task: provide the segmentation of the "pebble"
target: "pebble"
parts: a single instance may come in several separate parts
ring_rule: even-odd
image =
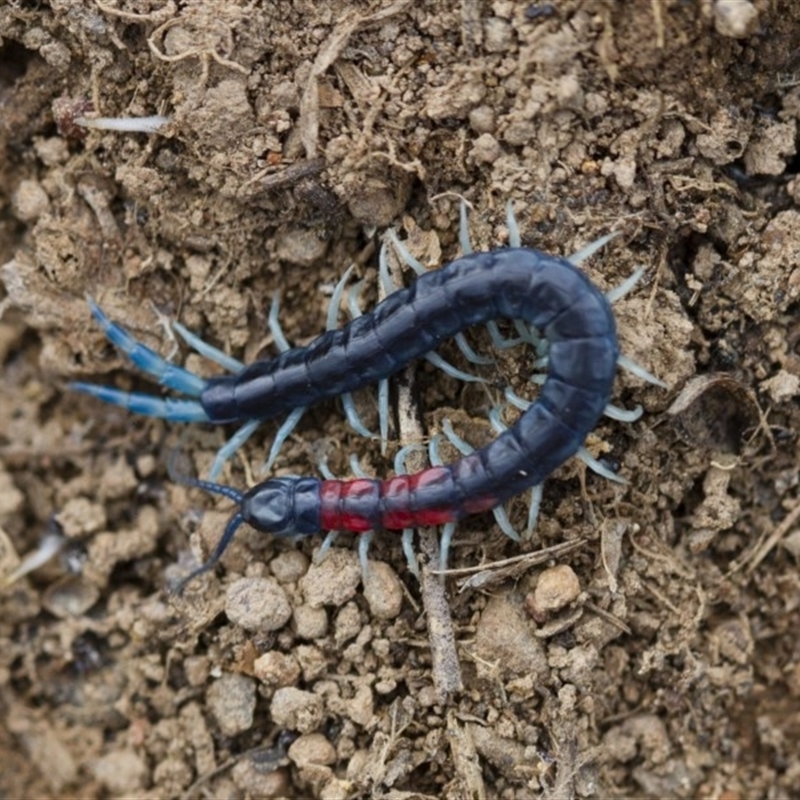
[[[253,724],[253,718],[256,702],[256,683],[248,676],[232,673],[225,673],[216,681],[212,684],[207,693],[207,704],[222,733],[227,736],[234,736],[251,728]]]
[[[297,766],[302,767],[312,764],[331,765],[336,762],[337,755],[334,747],[322,733],[310,733],[301,736],[289,747],[288,756]]]
[[[255,577],[246,577],[235,581],[227,588],[225,602],[225,613],[231,622],[250,631],[274,631],[283,627],[292,616],[292,609],[286,594],[275,578]]]
[[[253,667],[253,673],[256,678],[268,686],[277,687],[283,687],[295,685],[300,677],[301,670],[298,662],[294,656],[275,651],[268,651],[255,660]]]
[[[383,562],[374,562],[370,561],[368,567],[364,589],[364,596],[374,617],[383,620],[391,620],[398,616],[402,608],[403,594],[402,585],[399,578],[391,566]]]
[[[307,572],[300,581],[300,586],[307,603],[314,608],[326,605],[341,606],[355,596],[358,585],[361,579],[361,571],[357,556],[351,549],[331,548],[321,564],[312,564]]]
[[[297,637],[306,640],[312,640],[322,638],[327,634],[328,624],[327,611],[323,608],[315,608],[308,604],[304,604],[295,608],[293,612],[293,623]]]
[[[279,727],[298,731],[302,733],[309,733],[317,729],[321,726],[324,717],[322,699],[316,695],[309,692],[292,687],[285,687],[277,690],[273,696],[270,711],[272,721]]]
[[[558,611],[571,603],[579,596],[581,589],[579,580],[573,569],[566,564],[544,570],[540,575],[533,594],[532,609],[534,613],[546,614]]]

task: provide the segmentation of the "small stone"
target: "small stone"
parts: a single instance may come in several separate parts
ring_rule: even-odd
[[[279,727],[298,731],[302,733],[309,733],[319,728],[323,722],[324,716],[323,704],[321,698],[314,694],[292,687],[285,687],[277,690],[273,696],[270,710],[272,721]]]
[[[578,577],[569,565],[560,565],[546,570],[539,576],[533,597],[533,610],[540,614],[546,614],[558,611],[577,599],[580,593],[580,583]]]
[[[733,38],[745,38],[750,36],[758,29],[758,11],[749,0],[716,0],[713,11],[715,30],[721,35]]]
[[[253,718],[256,702],[256,684],[250,677],[233,673],[225,673],[210,687],[207,693],[207,701],[209,709],[216,720],[222,733],[227,736],[234,736],[251,728],[253,724]]]
[[[296,634],[300,639],[311,640],[322,638],[326,635],[328,626],[328,619],[326,610],[323,608],[315,608],[309,605],[305,604],[295,608],[293,612],[293,622]]]
[[[494,163],[502,154],[502,148],[500,144],[494,136],[488,133],[484,133],[477,137],[473,145],[471,152],[472,158],[479,162],[488,163]]]
[[[288,757],[300,768],[310,764],[331,765],[336,762],[336,750],[324,735],[320,733],[311,733],[300,736],[290,747],[288,751]]]
[[[284,584],[296,582],[307,572],[309,565],[309,561],[306,555],[298,550],[288,550],[279,554],[272,559],[269,564],[270,571],[280,583]]]
[[[293,656],[276,651],[269,651],[256,659],[253,665],[253,673],[256,678],[268,686],[278,688],[295,685],[300,678],[301,670],[297,661]]]
[[[274,631],[283,627],[292,616],[292,609],[285,592],[274,578],[253,577],[239,579],[230,585],[226,591],[225,612],[231,622],[250,631]]]
[[[312,565],[300,581],[300,587],[308,604],[313,607],[320,607],[326,605],[341,606],[355,595],[362,576],[357,556],[352,550],[340,548],[331,548],[322,563]]]
[[[355,602],[348,602],[339,612],[336,618],[334,626],[334,637],[337,645],[340,645],[356,637],[362,628],[361,613]]]
[[[12,194],[11,201],[12,212],[17,219],[25,223],[33,223],[49,209],[49,199],[47,194],[37,181],[26,179],[20,182]]]
[[[368,567],[364,589],[364,596],[374,617],[384,620],[391,620],[398,616],[402,607],[403,596],[402,585],[397,575],[390,565],[383,562],[374,562],[370,561]]]
[[[543,645],[535,636],[530,622],[523,614],[519,606],[500,594],[491,599],[482,613],[476,627],[475,650],[479,658],[478,667],[478,674],[496,678],[495,669],[501,673],[528,674],[543,678],[548,672],[548,664]]]
[[[95,778],[113,795],[130,795],[139,791],[143,788],[148,774],[148,769],[143,759],[134,750],[117,750],[99,758],[93,765],[93,771]]]

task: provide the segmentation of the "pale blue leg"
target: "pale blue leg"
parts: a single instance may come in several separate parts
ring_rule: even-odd
[[[529,510],[525,536],[526,539],[531,539],[537,523],[543,496],[543,482],[532,487],[531,490]]]
[[[402,534],[402,547],[410,572],[420,581],[420,574],[419,565],[413,545],[414,528],[404,528]],[[393,464],[396,475],[408,474],[405,464],[405,460],[409,453],[413,451],[424,451],[424,446],[417,444],[410,444],[403,447],[396,453]]]
[[[513,201],[509,200],[506,205],[506,216],[509,240],[509,246],[512,248],[519,248],[522,246],[520,229],[513,208]]]
[[[326,321],[326,330],[333,330],[338,328],[338,316],[342,298],[346,284],[356,265],[352,264],[345,272],[337,283],[328,305]]]
[[[356,265],[351,265],[346,271],[335,287],[328,309],[326,324],[326,330],[335,330],[338,326],[338,313],[344,291],[347,281]],[[348,392],[341,395],[342,406],[348,423],[358,434],[367,438],[374,438],[375,434],[366,427],[357,411],[352,393]],[[357,299],[352,294],[352,288],[361,288],[363,280],[350,289],[347,294],[347,303],[349,312],[354,319],[362,315],[357,303]]]
[[[281,447],[298,423],[305,411],[307,407],[298,407],[290,413],[280,427],[272,444],[267,460],[262,468],[262,474],[268,472],[272,467]]]
[[[248,440],[253,433],[260,425],[263,420],[255,419],[249,421],[239,428],[234,434],[219,450],[214,459],[209,475],[209,480],[214,481],[218,478],[226,461],[231,458],[236,451]]]
[[[427,360],[434,366],[441,370],[451,377],[466,382],[484,382],[483,378],[471,374],[459,369],[443,358],[435,352],[429,352],[423,357]]]
[[[313,563],[317,565],[321,564],[327,556],[330,549],[333,545],[338,537],[340,531],[329,531],[324,538],[322,543],[313,558]]]
[[[581,460],[594,472],[610,481],[620,484],[628,484],[627,480],[608,469],[600,462],[596,459],[582,446],[575,455]]]
[[[470,238],[468,217],[467,204],[462,198],[459,209],[459,242],[463,255],[470,255],[473,251],[473,247]]]
[[[453,536],[456,529],[456,522],[448,522],[443,527],[440,539],[439,558],[439,568],[444,572],[447,568],[449,553]],[[441,580],[444,581],[445,576],[441,574]]]
[[[285,336],[279,321],[280,296],[280,292],[275,292],[272,297],[272,301],[268,318],[268,326],[273,337],[275,345],[279,352],[283,353],[292,348]]]
[[[354,453],[351,453],[349,459],[350,468],[352,473],[355,477],[360,479],[364,479],[369,477],[364,471],[361,467],[357,457]]]
[[[603,412],[605,416],[619,422],[631,423],[637,421],[643,414],[643,409],[641,405],[637,405],[635,408],[628,410],[609,403],[605,408]]]
[[[389,380],[385,378],[379,381],[378,386],[378,404],[379,426],[379,433],[381,445],[381,453],[385,456],[388,445],[389,423]]]
[[[244,368],[244,364],[240,361],[230,356],[221,350],[209,344],[178,322],[172,322],[171,326],[189,346],[202,356],[215,363],[232,373],[238,373]]]
[[[640,365],[631,359],[623,355],[619,355],[617,360],[617,364],[639,378],[664,389],[670,388],[665,383],[653,375]]]
[[[410,528],[404,528],[402,534],[401,540],[403,552],[406,558],[409,570],[418,581],[421,579],[419,565],[413,545],[413,539],[414,529]]]
[[[107,338],[127,356],[132,364],[158,381],[159,384],[192,397],[199,397],[206,386],[206,380],[178,366],[167,361],[151,349],[134,338],[123,328],[109,319],[91,297],[86,298],[93,317],[102,328]]]
[[[525,538],[530,537],[537,521],[543,492],[543,482],[531,487],[529,510]],[[520,541],[520,537],[511,524],[503,507],[499,506],[493,511],[501,514],[495,513],[495,518],[502,531],[514,541]],[[503,406],[496,406],[490,409],[489,418],[493,428],[499,435],[509,428],[502,419]],[[528,406],[532,405],[515,395],[515,399]]]
[[[180,398],[164,398],[137,392],[127,392],[110,387],[79,382],[69,383],[68,388],[97,398],[107,403],[124,408],[136,414],[163,419],[176,422],[210,422],[209,418],[199,401]]]
[[[588,244],[575,253],[565,259],[576,267],[589,258],[608,243],[619,235],[621,232],[614,232],[601,237]]]
[[[532,402],[521,397],[514,392],[510,387],[506,387],[504,394],[507,401],[516,408],[522,411],[526,411],[532,404]]]
[[[324,479],[329,480],[336,480],[336,477],[330,469],[328,463],[327,455],[323,457],[318,463],[318,468]]]
[[[606,297],[610,303],[614,303],[623,298],[632,291],[641,279],[645,272],[645,267],[639,267],[635,272],[620,285],[606,292]]]
[[[494,359],[488,356],[482,356],[475,352],[473,348],[469,345],[463,332],[458,332],[454,338],[457,345],[467,360],[478,365],[487,365],[496,363]]]
[[[353,319],[361,316],[362,312],[359,303],[360,295],[364,285],[364,280],[362,279],[351,286],[347,293],[346,303],[347,303],[348,312]]]
[[[393,229],[387,230],[387,237],[391,243],[398,255],[418,276],[423,274],[427,271],[423,264],[411,254],[402,241],[397,236]]]
[[[498,349],[509,349],[521,343],[522,339],[518,338],[514,339],[507,339],[501,333],[497,324],[494,320],[491,320],[486,323],[486,328],[488,331],[492,341],[492,345]]]
[[[357,548],[358,556],[360,564],[362,577],[362,583],[366,584],[369,574],[369,566],[368,557],[369,549],[374,537],[374,531],[370,530],[359,534]]]
[[[394,293],[398,288],[395,284],[390,273],[388,258],[388,248],[385,240],[381,246],[379,253],[379,277],[384,293],[387,295]]]

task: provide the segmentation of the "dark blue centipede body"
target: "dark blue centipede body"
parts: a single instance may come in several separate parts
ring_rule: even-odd
[[[353,321],[343,329],[326,333],[306,348],[296,348],[275,359],[255,363],[235,376],[212,379],[200,399],[210,418],[221,421],[265,417],[355,389],[397,372],[409,361],[434,349],[442,340],[471,325],[501,317],[525,320],[544,332],[549,343],[549,373],[537,400],[511,427],[488,445],[449,465],[384,480],[333,481],[308,478],[282,478],[265,481],[242,495],[241,517],[255,527],[275,534],[309,534],[323,530],[395,529],[446,522],[491,508],[539,482],[577,451],[609,402],[619,353],[613,313],[605,296],[576,268],[566,260],[529,249],[508,249],[464,257],[419,278],[413,285],[389,296],[371,313]]]
[[[372,313],[363,315],[341,329],[325,333],[306,348],[294,348],[273,359],[257,361],[237,374],[208,379],[199,399],[209,419],[216,422],[270,418],[354,390],[394,374],[412,360],[436,348],[440,342],[467,327],[499,317],[524,319],[544,332],[550,343],[550,371],[542,396],[566,415],[563,421],[579,435],[576,450],[609,400],[618,351],[613,313],[607,300],[578,269],[566,260],[529,249],[506,249],[466,256],[420,277],[415,283],[388,296]]]

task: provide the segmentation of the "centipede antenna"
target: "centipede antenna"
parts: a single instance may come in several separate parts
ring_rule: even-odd
[[[374,531],[370,530],[361,533],[358,540],[357,549],[362,578],[362,583],[366,585],[369,575],[369,562],[368,558],[369,548],[374,537]]]
[[[345,288],[350,276],[355,268],[355,264],[351,264],[343,274],[337,283],[335,287],[328,305],[326,317],[326,330],[335,330],[338,326],[338,319],[341,303]]]
[[[322,543],[319,548],[315,553],[313,557],[313,564],[318,565],[324,561],[333,545],[338,537],[340,531],[336,530],[330,530],[326,535]]]
[[[588,244],[572,255],[568,256],[566,260],[574,266],[578,266],[615,238],[622,232],[613,232],[595,240]]]
[[[531,487],[528,518],[525,535],[526,540],[532,537],[538,520],[543,494],[543,483],[539,483]]]
[[[205,358],[217,364],[232,373],[237,373],[244,369],[244,364],[240,361],[230,356],[221,350],[209,344],[177,321],[173,321],[171,324],[172,329],[193,349],[199,354]]]
[[[617,359],[617,364],[624,369],[643,380],[664,389],[669,389],[668,385],[653,375],[643,367],[625,355],[620,354]]]
[[[124,353],[133,365],[157,380],[159,384],[194,398],[198,398],[206,387],[206,380],[183,368],[168,361],[132,336],[121,326],[111,321],[90,296],[86,299],[93,317],[103,330],[108,340]]]
[[[605,408],[603,412],[605,416],[616,421],[631,423],[637,421],[643,415],[643,409],[641,405],[637,405],[635,408],[628,410],[609,403]]]
[[[593,472],[610,481],[620,484],[626,485],[628,482],[625,478],[615,473],[606,467],[599,461],[592,456],[585,447],[581,446],[576,453],[576,456],[588,466]]]
[[[225,551],[232,540],[235,533],[244,522],[244,518],[239,511],[232,516],[227,525],[223,535],[210,558],[186,577],[179,582],[175,590],[176,594],[181,595],[189,583],[199,576],[213,569],[220,560]],[[220,487],[218,485],[210,484],[217,487],[213,489],[208,486],[199,486],[202,484],[209,484],[209,482],[203,481],[197,481],[196,485],[209,491],[218,491],[219,488],[228,489],[231,487]]]
[[[422,275],[427,271],[423,264],[411,254],[405,245],[397,236],[393,229],[389,229],[386,233],[387,237],[398,255],[404,262],[408,266],[418,275]]]
[[[209,472],[209,480],[214,481],[218,478],[226,461],[230,459],[235,453],[250,437],[253,433],[260,425],[262,421],[257,419],[249,421],[240,427],[225,443],[217,452]]]
[[[411,528],[405,528],[402,532],[401,542],[404,555],[406,559],[409,570],[418,581],[420,580],[420,574],[419,563],[413,545],[413,538],[414,530]]]
[[[443,572],[447,569],[447,566],[452,539],[456,529],[456,522],[448,522],[443,527],[440,539],[439,556],[439,570]],[[440,577],[444,581],[444,574]]]
[[[606,292],[606,297],[610,303],[614,303],[623,298],[632,291],[639,282],[646,271],[645,266],[641,266],[635,270],[633,274],[618,286]]]
[[[297,425],[306,410],[307,406],[302,406],[295,409],[289,414],[281,425],[276,434],[269,452],[268,457],[262,468],[262,474],[270,471],[273,465],[283,444]]]
[[[467,206],[462,197],[459,208],[459,242],[463,255],[468,255],[473,252],[473,248],[470,237]]]
[[[521,239],[521,234],[519,226],[513,207],[513,201],[509,199],[506,204],[506,217],[509,240],[509,246],[512,248],[519,248],[522,246]]]
[[[272,300],[270,310],[268,317],[268,326],[272,335],[276,347],[280,353],[288,351],[291,347],[283,332],[279,319],[280,299],[280,293],[276,291],[272,296]]]

